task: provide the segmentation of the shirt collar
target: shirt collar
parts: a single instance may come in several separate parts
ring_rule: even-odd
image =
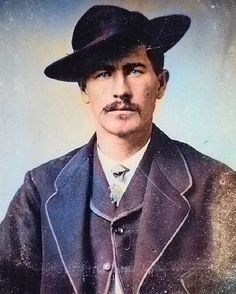
[[[136,153],[125,160],[120,162],[118,161],[116,161],[110,158],[105,154],[102,151],[98,145],[97,144],[97,148],[98,156],[104,170],[110,169],[114,167],[115,165],[120,164],[121,164],[130,169],[130,170],[135,169],[136,169],[140,162],[147,148],[150,141],[150,138],[145,145],[137,152]]]

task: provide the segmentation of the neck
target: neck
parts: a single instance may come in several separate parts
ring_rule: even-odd
[[[97,141],[99,146],[104,154],[105,154],[110,158],[117,161],[123,161],[133,155],[145,146],[151,135],[151,127],[147,130],[141,130],[138,132],[131,133],[126,135],[127,136],[119,136],[115,134],[108,133],[101,130],[97,130]]]

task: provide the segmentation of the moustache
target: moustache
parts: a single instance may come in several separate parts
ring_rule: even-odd
[[[106,114],[107,112],[123,110],[136,112],[140,113],[140,109],[138,105],[134,103],[121,103],[117,101],[116,101],[111,104],[106,105],[103,109],[103,110]]]

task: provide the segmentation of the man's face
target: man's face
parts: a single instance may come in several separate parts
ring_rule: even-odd
[[[113,63],[107,63],[103,65],[97,70],[91,74],[87,81],[85,91],[87,95],[87,100],[90,104],[92,111],[97,123],[97,132],[101,131],[123,137],[133,133],[150,129],[152,124],[153,114],[156,104],[156,100],[161,98],[164,93],[166,83],[163,71],[157,76],[153,69],[152,65],[147,56],[145,48],[143,47],[134,50],[123,58]]]

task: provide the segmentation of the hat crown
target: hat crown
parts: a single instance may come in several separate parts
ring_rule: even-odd
[[[89,9],[80,19],[77,23],[74,30],[72,40],[72,46],[75,51],[82,49],[95,44],[123,31],[132,28],[136,28],[144,27],[148,25],[148,19],[142,14],[138,12],[132,12],[120,7],[103,5],[97,5]]]

